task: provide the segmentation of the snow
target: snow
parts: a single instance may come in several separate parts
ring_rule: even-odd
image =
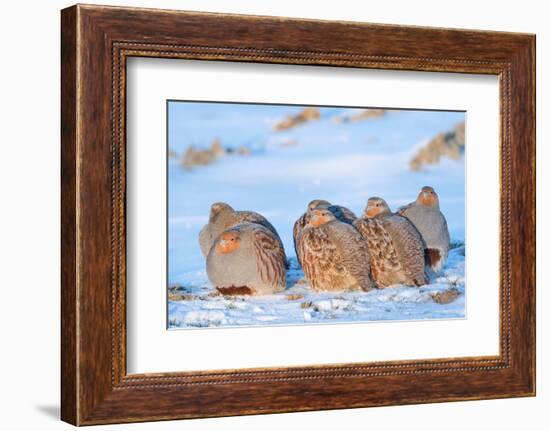
[[[222,324],[226,323],[226,321],[224,313],[220,311],[213,312],[211,311],[197,310],[186,312],[183,320],[184,324],[188,326],[201,327],[218,326]],[[174,324],[178,325],[175,321]]]
[[[255,326],[265,324],[287,325],[306,322],[313,323],[359,322],[366,321],[463,318],[465,305],[464,246],[459,246],[451,251],[449,260],[442,275],[433,277],[431,284],[419,288],[402,286],[383,289],[376,289],[369,292],[342,292],[338,293],[312,292],[305,283],[295,283],[296,278],[301,279],[302,274],[295,259],[291,259],[290,280],[288,288],[283,292],[267,296],[237,297],[225,297],[221,295],[212,296],[212,288],[206,281],[201,287],[195,288],[186,287],[182,290],[198,299],[177,301],[169,301],[169,327],[174,328],[212,326]],[[432,295],[446,291],[451,288],[458,289],[459,297],[449,304],[439,304],[433,301]]]
[[[464,121],[464,112],[407,111],[394,110],[381,117],[353,123],[335,124],[332,117],[351,112],[349,108],[321,108],[321,118],[289,130],[275,133],[272,128],[277,120],[301,111],[301,107],[274,105],[250,105],[180,102],[169,102],[169,148],[181,155],[189,144],[205,149],[217,137],[225,147],[247,146],[253,151],[250,156],[228,155],[210,165],[186,172],[174,158],[169,160],[168,189],[168,284],[175,293],[185,294],[185,299],[168,301],[168,328],[214,327],[300,324],[459,318],[465,318],[464,195],[464,162],[447,159],[420,172],[409,171],[408,162],[418,149],[438,133],[452,129],[457,122]],[[449,225],[452,240],[456,245],[440,275],[432,275],[430,285],[419,288],[401,286],[367,292],[323,293],[312,292],[305,282],[294,253],[292,227],[311,199],[322,198],[348,207],[360,215],[368,198],[374,195],[384,197],[393,209],[413,200],[422,185],[433,185],[440,196],[441,206]],[[281,293],[258,297],[225,297],[218,295],[207,279],[204,262],[198,243],[198,232],[207,220],[211,203],[223,200],[237,209],[255,210],[266,216],[279,232],[291,264],[287,277],[287,289]],[[439,304],[433,301],[432,294],[456,288],[460,296],[450,304]]]

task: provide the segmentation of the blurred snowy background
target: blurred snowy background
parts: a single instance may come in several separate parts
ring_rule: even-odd
[[[170,101],[168,107],[168,327],[173,328],[277,324],[320,323],[384,320],[405,320],[465,317],[464,255],[465,217],[464,112],[399,110],[247,104]],[[414,200],[423,185],[433,185],[440,197],[441,208],[447,219],[454,247],[444,270],[427,286],[420,288],[401,287],[362,293],[312,293],[303,281],[293,248],[292,227],[310,200],[320,198],[348,207],[358,215],[362,213],[368,198],[373,195],[384,197],[393,210]],[[291,263],[286,291],[272,296],[245,298],[223,298],[209,285],[198,241],[198,233],[208,219],[210,204],[218,201],[228,202],[236,210],[253,210],[266,216],[279,232]]]

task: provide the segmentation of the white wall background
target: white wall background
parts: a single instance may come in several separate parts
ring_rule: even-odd
[[[1,339],[0,424],[3,429],[67,429],[71,428],[57,419],[59,407],[59,218],[59,80],[59,10],[71,4],[67,1],[47,1],[3,2],[0,20],[2,59],[0,66],[0,194],[2,204],[0,210],[0,299]],[[550,422],[549,319],[545,313],[550,305],[545,287],[549,282],[549,271],[543,266],[550,258],[544,243],[550,240],[550,230],[544,221],[550,218],[550,204],[547,191],[541,185],[550,183],[550,171],[541,168],[550,161],[550,151],[546,145],[550,128],[544,119],[550,118],[549,83],[550,30],[545,2],[535,0],[486,2],[466,0],[450,3],[440,1],[404,0],[390,2],[267,0],[263,1],[225,0],[136,0],[111,2],[106,0],[100,3],[136,6],[358,21],[526,32],[537,33],[537,63],[538,219],[538,397],[532,398],[273,415],[99,427],[95,429],[198,430],[270,430],[302,428],[331,429],[397,429],[403,427],[412,430],[464,430],[488,427],[501,430],[546,429]]]

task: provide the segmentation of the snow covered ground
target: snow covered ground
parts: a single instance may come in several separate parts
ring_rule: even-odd
[[[273,125],[286,116],[298,113],[303,108],[290,106],[169,102],[169,149],[181,155],[191,143],[197,148],[207,148],[216,137],[224,147],[236,148],[245,145],[252,150],[251,156],[228,155],[210,165],[188,171],[182,168],[178,159],[169,159],[168,189],[168,281],[169,289],[168,322],[170,328],[254,325],[283,325],[303,323],[331,323],[359,321],[461,318],[465,317],[464,176],[464,161],[445,160],[420,172],[412,172],[407,165],[414,153],[438,133],[448,131],[464,119],[464,112],[448,112],[392,110],[382,117],[357,122],[337,124],[334,117],[354,113],[348,108],[321,108],[321,118],[286,131],[273,132]],[[382,196],[393,209],[414,199],[422,185],[432,185],[437,190],[455,247],[442,274],[433,277],[430,285],[421,288],[399,287],[362,293],[313,293],[308,288],[295,258],[291,227],[311,199],[321,198],[346,206],[360,215],[369,196]],[[255,210],[266,216],[279,232],[291,263],[285,292],[262,297],[223,297],[209,284],[197,239],[199,230],[207,222],[210,204],[223,200],[237,209]],[[450,290],[459,294],[454,301],[445,304],[435,303],[432,295]]]

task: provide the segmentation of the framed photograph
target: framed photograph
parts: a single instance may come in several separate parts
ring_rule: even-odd
[[[535,393],[535,35],[81,5],[62,10],[62,156],[62,419],[76,425],[97,424],[529,396]]]

